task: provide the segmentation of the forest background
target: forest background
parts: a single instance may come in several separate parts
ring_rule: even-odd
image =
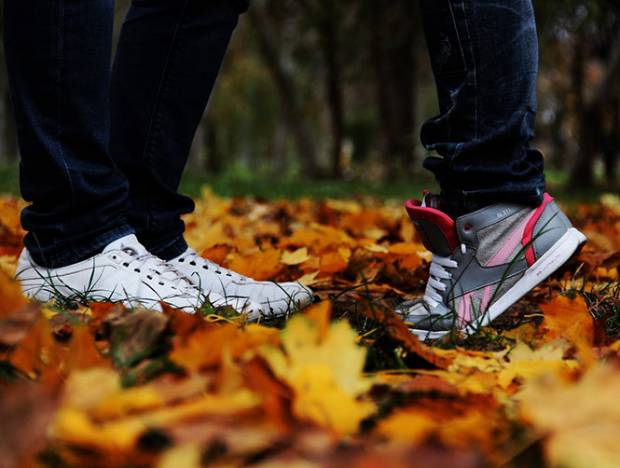
[[[350,196],[359,192],[400,198],[415,193],[416,187],[433,183],[420,165],[426,152],[419,142],[420,123],[437,113],[436,95],[420,17],[419,2],[408,0],[392,0],[389,8],[375,0],[254,0],[250,12],[242,17],[212,99],[197,132],[183,189],[196,196],[202,183],[210,183],[222,195],[297,196]],[[620,4],[613,0],[535,0],[541,48],[541,70],[539,84],[539,114],[536,144],[545,152],[549,181],[557,186],[584,187],[591,193],[617,187],[620,152]],[[0,59],[0,191],[17,192],[17,162],[19,157],[4,61]],[[116,0],[116,37],[131,1]]]

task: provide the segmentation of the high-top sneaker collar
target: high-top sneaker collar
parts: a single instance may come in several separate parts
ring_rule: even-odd
[[[459,245],[459,238],[457,234],[455,221],[445,213],[440,210],[439,197],[429,193],[425,193],[423,200],[411,200],[406,203],[406,209],[424,243],[425,247],[433,253],[443,257],[449,257]]]

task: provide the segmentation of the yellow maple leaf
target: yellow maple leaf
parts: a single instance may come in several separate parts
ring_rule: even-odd
[[[501,387],[506,388],[516,379],[523,381],[534,379],[542,375],[551,374],[564,373],[576,367],[576,362],[573,360],[566,360],[562,358],[565,352],[565,346],[561,341],[547,344],[538,350],[533,350],[524,343],[520,343],[508,354],[509,362],[499,373],[498,378],[498,382]]]
[[[271,347],[263,351],[263,355],[278,377],[289,384],[294,391],[293,411],[300,419],[308,420],[342,434],[349,434],[358,431],[360,422],[375,410],[374,404],[359,398],[371,387],[371,380],[362,374],[366,356],[366,350],[356,344],[357,335],[347,322],[335,323],[325,331],[322,339],[321,327],[313,320],[305,316],[297,316],[290,320],[282,335],[282,350]]]
[[[288,252],[286,251],[282,253],[281,262],[282,263],[289,266],[293,266],[301,264],[305,262],[310,259],[307,248],[303,247],[293,252]]]
[[[546,436],[544,440],[545,451],[551,465],[572,468],[580,468],[585,466],[593,468],[614,468],[620,465],[620,446],[617,441],[620,430],[620,406],[617,401],[620,390],[620,374],[616,368],[606,364],[598,364],[589,370],[579,382],[575,383],[557,375],[547,375],[539,380],[529,382],[517,396],[520,403],[522,417],[540,434]]]

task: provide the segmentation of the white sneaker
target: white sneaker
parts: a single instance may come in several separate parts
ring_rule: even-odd
[[[303,308],[312,303],[314,295],[310,289],[297,282],[279,283],[263,281],[259,282],[229,270],[201,257],[193,249],[189,248],[185,253],[168,262],[181,272],[203,291],[212,291],[226,298],[237,298],[241,300],[249,300],[260,305],[262,317],[286,315]]]
[[[119,302],[130,308],[139,307],[160,311],[162,302],[189,313],[193,313],[202,306],[206,298],[215,307],[230,306],[239,312],[254,312],[259,308],[248,301],[229,301],[214,292],[207,297],[184,276],[170,265],[149,253],[138,241],[135,235],[129,235],[110,244],[101,253],[79,263],[59,268],[51,269],[38,266],[32,259],[28,251],[24,249],[19,259],[16,277],[21,283],[23,292],[27,297],[43,302],[47,302],[56,299],[83,302],[102,301]]]

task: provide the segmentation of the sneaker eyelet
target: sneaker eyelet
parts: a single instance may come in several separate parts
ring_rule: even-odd
[[[210,268],[206,265],[205,264],[202,268],[205,270],[208,270]]]
[[[185,261],[183,260],[185,259],[181,258],[177,260],[179,261],[178,262],[182,263]]]
[[[126,263],[126,262],[122,264],[124,267],[128,268],[129,267],[129,263]]]
[[[222,273],[222,272],[218,270],[219,271],[214,272],[217,274],[221,275]]]
[[[150,281],[151,280],[154,278],[150,275],[147,275],[147,277]]]
[[[197,265],[195,261],[191,261],[189,264],[192,266],[196,266]]]
[[[141,270],[137,268],[133,270],[135,271],[133,272],[140,273],[141,273]]]

